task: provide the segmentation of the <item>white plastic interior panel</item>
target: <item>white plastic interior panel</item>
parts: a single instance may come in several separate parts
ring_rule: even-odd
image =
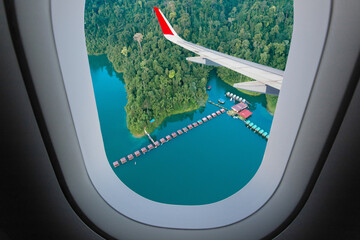
[[[334,94],[341,98],[345,91],[347,83],[336,86],[334,76],[327,76],[332,62],[322,63],[325,54],[338,58],[351,53],[353,43],[347,37],[354,23],[347,23],[350,29],[344,29],[343,36],[331,36],[332,21],[348,21],[333,14],[334,10],[348,12],[351,5],[345,6],[338,1],[325,0],[321,1],[301,0],[294,0],[294,28],[291,46],[283,82],[269,140],[261,166],[251,181],[235,194],[221,201],[211,204],[195,206],[183,206],[158,203],[142,197],[123,184],[113,171],[106,158],[95,101],[85,43],[84,22],[84,8],[85,0],[42,0],[36,1],[16,0],[16,8],[20,31],[37,94],[57,157],[68,188],[76,203],[88,218],[102,230],[117,238],[129,238],[136,239],[135,234],[141,233],[152,239],[174,239],[203,238],[212,239],[237,237],[235,238],[258,239],[264,237],[282,224],[296,207],[307,186],[324,144],[339,105]],[[343,52],[324,51],[324,45],[336,44],[340,41],[344,47]],[[339,60],[336,67],[344,70],[352,68]],[[34,27],[30,29],[26,27],[29,20]],[[330,85],[327,92],[322,91],[323,86]],[[318,136],[310,138],[316,129]],[[355,10],[349,11],[355,14]]]

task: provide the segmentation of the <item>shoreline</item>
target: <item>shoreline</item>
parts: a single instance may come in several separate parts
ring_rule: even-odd
[[[165,117],[160,121],[159,120],[159,124],[151,131],[148,131],[149,134],[155,131],[166,119],[167,118],[171,116],[172,116],[185,113],[189,112],[194,111],[200,108],[202,106],[200,106],[196,108],[189,108],[183,111],[175,111],[175,112],[170,114]],[[145,132],[144,134],[133,134],[130,130],[129,128],[129,130],[132,136],[136,138],[140,138],[145,136]],[[207,99],[206,100],[207,102]]]
[[[172,113],[163,118],[156,127],[152,130],[148,132],[149,134],[153,132],[162,124],[165,119],[171,116],[188,112],[194,111],[200,108],[202,106],[199,106],[195,108],[187,108],[183,111],[179,110]],[[98,53],[90,54],[88,53],[89,56],[97,56],[106,55],[106,57],[112,65],[113,69],[118,73],[124,73],[124,71],[117,70],[113,62],[109,59],[107,54],[105,53]],[[132,133],[128,126],[127,127],[131,134],[134,138],[140,138],[145,136],[145,133],[140,134],[136,133]],[[205,100],[206,103],[208,98],[208,96]]]

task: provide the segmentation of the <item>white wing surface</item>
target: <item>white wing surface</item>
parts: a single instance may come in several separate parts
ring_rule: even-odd
[[[251,78],[256,81],[244,82],[234,84],[234,87],[245,90],[267,94],[278,95],[281,88],[283,77],[283,71],[235,57],[194,44],[190,42],[186,41],[179,37],[163,14],[158,8],[154,7],[160,26],[166,39],[190,51],[195,53],[200,56],[187,58],[187,60],[192,62],[214,66],[223,66]]]

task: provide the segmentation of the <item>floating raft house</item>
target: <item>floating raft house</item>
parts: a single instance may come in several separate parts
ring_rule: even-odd
[[[186,133],[187,133],[188,129],[184,127],[183,129],[182,127],[182,131]]]
[[[203,123],[204,122],[207,122],[208,120],[208,119],[204,117],[205,118],[202,118]],[[200,124],[202,124],[201,122]]]
[[[147,151],[148,150],[144,147],[142,148],[141,149],[141,150],[144,155]]]
[[[161,138],[160,141],[161,144],[164,144],[166,142],[165,138]]]
[[[242,102],[239,103],[231,107],[231,109],[232,109],[237,112],[239,112],[248,107],[248,105],[246,103]]]
[[[198,125],[198,123],[194,123],[192,124],[195,129]]]
[[[177,130],[178,135],[184,134],[183,133],[183,131],[181,130]]]
[[[135,151],[134,154],[137,158],[138,157],[141,155],[140,151]]]
[[[193,129],[193,126],[191,124],[186,127],[190,130]]]
[[[167,142],[168,141],[172,139],[170,135],[167,135],[166,138]]]
[[[125,164],[127,161],[125,157],[124,157],[120,159],[120,162],[123,164]]]
[[[174,131],[171,135],[173,138],[177,137],[177,135]]]
[[[218,109],[216,112],[217,115],[221,115],[221,113]]]
[[[207,118],[209,120],[213,119],[212,118],[211,115],[208,115]]]
[[[155,148],[159,146],[160,146],[160,145],[159,141],[157,141],[153,144],[155,144]]]
[[[249,118],[252,114],[252,112],[247,109],[242,110],[239,114],[239,115],[245,119]]]
[[[216,113],[212,113],[211,116],[215,118],[216,117],[217,117]]]
[[[223,109],[220,109],[221,114],[222,113],[225,113],[225,109],[221,108]]]
[[[116,167],[118,167],[120,165],[118,161],[114,161],[116,162],[113,162],[113,166]]]
[[[148,148],[150,150],[154,149],[154,147],[151,143],[150,145],[149,143]]]

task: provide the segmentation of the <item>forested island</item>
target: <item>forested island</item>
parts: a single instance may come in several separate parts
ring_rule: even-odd
[[[148,132],[152,132],[167,116],[193,110],[205,105],[208,96],[205,89],[209,72],[214,69],[222,80],[232,85],[237,82],[252,80],[223,67],[210,67],[188,62],[185,58],[194,54],[173,44],[164,38],[152,7],[156,6],[161,9],[179,35],[186,40],[233,56],[284,70],[290,45],[293,22],[293,0],[283,0],[262,1],[256,0],[227,1],[223,0],[180,0],[168,1],[152,0],[148,1],[130,0],[87,0],[85,7],[85,30],[88,55],[95,55],[106,54],[117,72],[122,72],[125,81],[128,101],[125,109],[127,113],[127,126],[133,135],[142,136],[146,126]],[[268,111],[273,112],[276,105],[277,97],[267,95]],[[149,124],[151,119],[156,119],[155,123]]]

